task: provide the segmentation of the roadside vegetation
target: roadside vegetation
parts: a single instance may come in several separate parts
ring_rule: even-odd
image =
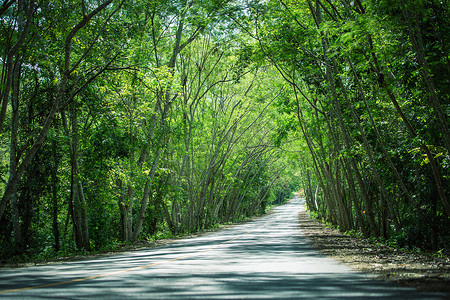
[[[190,234],[264,213],[269,205],[281,204],[295,190],[304,189],[309,209],[319,218],[338,226],[342,230],[391,241],[400,247],[440,252],[450,248],[450,207],[449,203],[450,153],[449,116],[450,112],[449,7],[447,1],[303,0],[232,1],[168,0],[68,0],[3,0],[0,7],[0,260],[5,261],[52,257],[109,250],[121,245],[157,240]]]

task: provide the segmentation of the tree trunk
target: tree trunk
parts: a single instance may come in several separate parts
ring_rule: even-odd
[[[378,77],[381,81],[381,85],[386,92],[394,107],[404,123],[412,137],[416,138],[418,135],[416,131],[404,114],[394,95],[390,89],[387,82],[386,82],[384,74],[382,74],[375,52],[373,48],[373,42],[371,37],[369,35],[369,44],[376,69]],[[430,165],[436,185],[442,204],[447,215],[450,216],[450,205],[447,199],[441,175],[439,169],[429,148],[424,141],[421,141],[420,147],[427,157],[430,163]]]
[[[441,126],[444,146],[446,147],[448,153],[450,153],[450,134],[448,126],[447,117],[441,108],[441,104],[438,98],[434,82],[432,77],[430,74],[430,68],[427,60],[425,56],[425,51],[422,39],[421,29],[418,23],[418,16],[410,16],[406,8],[404,1],[400,0],[399,2],[401,7],[402,13],[407,24],[413,51],[416,55],[417,60],[419,64],[419,69],[428,91],[433,109],[436,113]],[[445,76],[443,73],[439,75]],[[414,27],[411,23],[415,25]]]
[[[19,35],[16,41],[9,49],[5,49],[6,54],[3,58],[5,63],[2,72],[2,81],[0,87],[0,101],[1,105],[0,112],[0,133],[2,130],[6,115],[10,92],[13,84],[13,77],[19,61],[21,60],[18,53],[26,39],[31,23],[32,23],[35,10],[34,5],[34,1],[29,1],[19,0],[18,3],[17,22]],[[2,44],[5,45],[12,43],[13,37],[12,39]],[[0,210],[0,219],[2,214]]]
[[[10,176],[9,180],[12,181],[17,171],[17,164],[19,159],[18,154],[18,145],[19,113],[19,88],[21,63],[19,62],[14,66],[12,90],[11,103],[12,110],[11,129],[10,152]],[[10,196],[10,201],[12,212],[12,217],[14,241],[16,251],[20,253],[23,252],[22,234],[20,224],[20,215],[18,206],[18,202],[17,189],[14,189]]]
[[[346,89],[340,78],[337,74],[338,72],[335,59],[332,59],[334,72],[337,79],[340,85],[345,101],[355,123],[361,135],[363,142],[364,147],[368,156],[372,172],[379,186],[381,193],[388,206],[390,216],[393,220],[396,232],[398,232],[402,229],[398,219],[396,212],[395,214],[394,202],[389,196],[384,185],[384,183],[381,178],[381,176],[377,168],[373,153],[372,148],[358,118],[347,94]]]
[[[57,190],[58,180],[57,173],[58,169],[57,146],[56,140],[52,140],[53,162],[51,178],[52,184],[51,182],[52,198],[52,218],[53,220],[52,225],[54,240],[54,249],[57,253],[60,249],[60,235],[58,221],[58,194],[57,196],[58,188]]]
[[[344,159],[343,162],[344,170],[349,188],[350,197],[351,197],[354,208],[355,213],[358,227],[360,228],[365,238],[370,236],[369,231],[363,217],[362,211],[356,192],[354,181],[351,170],[350,163],[348,163],[348,159]]]
[[[71,164],[73,180],[72,179],[73,201],[73,217],[75,237],[77,246],[80,250],[85,250],[90,251],[89,233],[88,228],[87,213],[87,209],[81,177],[78,165],[79,155],[79,137],[78,126],[77,109],[73,104],[70,111],[71,131],[71,139],[69,139],[69,144],[71,151]]]
[[[406,187],[403,179],[400,175],[392,160],[387,151],[384,143],[380,133],[376,124],[373,119],[371,111],[366,99],[366,96],[361,85],[359,78],[349,57],[348,61],[355,79],[359,92],[363,101],[371,123],[372,127],[376,133],[377,141],[383,153],[384,157],[385,157],[401,188],[409,203],[413,203],[415,202],[412,198],[409,191]]]
[[[144,190],[141,202],[140,211],[139,209],[138,217],[133,230],[133,234],[131,240],[133,242],[137,241],[140,235],[146,212],[149,200],[150,188],[150,179],[147,179],[146,181]]]

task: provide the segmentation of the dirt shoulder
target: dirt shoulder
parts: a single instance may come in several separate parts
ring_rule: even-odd
[[[413,286],[423,291],[436,291],[448,293],[450,298],[450,259],[434,257],[421,254],[411,253],[383,245],[376,244],[366,239],[348,236],[340,232],[336,229],[327,227],[316,220],[312,220],[307,212],[304,211],[299,213],[299,221],[301,229],[317,250],[321,253],[331,257],[339,261],[347,263],[350,267],[356,270],[375,274],[381,279],[409,286]]]

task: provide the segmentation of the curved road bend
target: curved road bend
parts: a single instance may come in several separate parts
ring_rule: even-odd
[[[314,250],[303,235],[297,221],[298,212],[304,209],[304,201],[295,197],[285,205],[275,208],[273,214],[267,215],[255,221],[236,226],[232,228],[198,237],[181,240],[167,246],[96,259],[0,271],[0,298],[11,299],[186,299],[194,298],[215,299],[249,298],[290,299],[362,299],[373,298],[396,299],[442,299],[446,296],[441,294],[419,293],[412,289],[384,283],[373,279],[368,275],[355,272],[344,265],[319,254]]]

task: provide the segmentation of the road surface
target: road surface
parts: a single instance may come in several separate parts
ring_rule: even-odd
[[[343,264],[323,256],[314,250],[302,233],[297,221],[298,212],[304,208],[304,201],[295,197],[285,205],[275,208],[273,213],[253,221],[225,230],[193,238],[181,240],[167,246],[89,260],[7,270],[0,270],[0,298],[9,299],[188,299],[196,298],[211,299],[359,299],[375,298],[394,299],[444,299],[443,294],[419,293],[413,289],[401,287],[375,280],[369,275],[355,272]]]

